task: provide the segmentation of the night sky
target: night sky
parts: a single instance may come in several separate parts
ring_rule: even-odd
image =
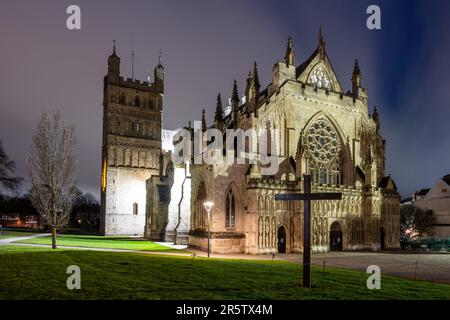
[[[231,93],[233,78],[237,80],[242,95],[246,77],[255,60],[258,64],[261,83],[264,88],[271,80],[271,72],[274,62],[283,58],[288,34],[293,37],[298,65],[316,49],[318,29],[322,26],[328,53],[344,91],[350,90],[354,59],[358,58],[363,78],[363,86],[368,88],[370,110],[376,105],[380,113],[382,133],[387,142],[387,173],[392,175],[403,197],[409,197],[414,190],[431,186],[437,179],[450,171],[450,1],[298,1],[207,1],[80,1],[22,1],[1,1],[0,9],[0,140],[12,160],[16,161],[18,175],[26,178],[25,155],[41,113],[46,109],[60,108],[66,121],[75,124],[77,140],[77,181],[79,187],[98,196],[100,187],[103,77],[106,72],[106,61],[112,51],[113,39],[117,41],[118,55],[122,58],[121,74],[131,76],[131,47],[134,38],[135,62],[135,77],[144,80],[158,62],[158,54],[162,49],[162,61],[166,69],[166,89],[164,101],[164,128],[177,129],[189,120],[200,119],[202,108],[206,109],[208,121],[212,120],[218,91],[225,100]],[[66,9],[71,3],[81,6],[82,31],[69,31],[66,27]],[[381,7],[381,30],[367,30],[366,25],[366,7],[375,3]]]

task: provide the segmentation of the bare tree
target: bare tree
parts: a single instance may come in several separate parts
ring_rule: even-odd
[[[411,239],[418,238],[422,236],[432,227],[434,222],[434,218],[431,210],[423,210],[417,207],[412,204],[409,204],[401,206],[400,211],[400,226],[401,238],[403,241],[407,241]]]
[[[52,236],[52,248],[56,250],[56,231],[67,224],[70,218],[70,213],[73,207],[76,195],[76,190],[74,178],[75,164],[75,160],[74,147],[75,143],[74,130],[73,126],[68,126],[62,121],[60,111],[44,112],[35,132],[33,137],[32,144],[27,155],[27,168],[30,179],[31,187],[30,197],[33,204],[41,216],[41,221],[51,228]]]
[[[16,177],[14,176],[15,166],[15,162],[9,159],[9,158],[2,146],[2,142],[0,140],[0,186],[1,186],[13,192],[18,191],[20,187],[22,182],[22,178]]]

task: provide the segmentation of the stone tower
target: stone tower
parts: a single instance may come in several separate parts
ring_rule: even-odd
[[[161,140],[164,85],[164,69],[160,60],[154,71],[154,82],[150,83],[128,78],[126,80],[120,76],[120,59],[116,53],[116,48],[114,44],[113,54],[108,58],[108,72],[104,79],[103,120],[101,199],[101,233],[105,235],[144,235],[146,219],[146,180],[153,175],[158,175],[160,170],[160,159],[162,152]]]

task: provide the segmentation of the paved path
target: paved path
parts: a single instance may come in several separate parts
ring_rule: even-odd
[[[155,243],[160,245],[163,246],[170,248],[177,249],[179,249],[184,250],[182,249],[187,249],[187,245],[175,245],[174,243],[166,242],[155,242]]]
[[[27,236],[17,237],[10,238],[0,239],[0,245],[5,244],[10,244],[13,242],[19,241],[21,240],[25,240],[42,237],[46,237],[52,235],[49,233],[42,233],[40,234],[36,234]]]
[[[71,246],[57,245],[57,249],[65,249],[86,250],[90,251],[113,252],[137,253],[145,254],[162,255],[185,256],[192,256],[192,253],[169,252],[163,251],[150,251],[136,250],[124,249],[102,248],[89,247],[75,246]],[[10,245],[30,247],[38,247],[51,248],[51,245],[43,244],[38,244],[16,243],[9,243]],[[24,240],[21,237],[20,240]]]

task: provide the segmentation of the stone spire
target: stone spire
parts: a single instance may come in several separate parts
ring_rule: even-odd
[[[246,80],[246,88],[245,92],[247,97],[248,95],[248,94],[251,88],[252,82],[253,80],[252,79],[253,75],[252,77],[252,73],[253,72],[249,71],[248,76]]]
[[[285,62],[287,66],[290,65],[295,65],[295,53],[294,51],[292,38],[293,37],[289,36],[285,55]]]
[[[231,103],[231,113],[232,119],[233,121],[237,121],[238,117],[239,105],[239,100],[237,84],[236,80],[234,80],[232,92]]]
[[[376,125],[376,129],[379,130],[380,126],[379,114],[376,106],[375,106],[372,114],[372,118]]]
[[[253,66],[253,73],[251,70],[247,79],[246,96],[246,111],[250,113],[254,112],[256,116],[256,110],[259,93],[260,87],[260,86],[258,73],[256,61]]]
[[[223,109],[221,96],[220,92],[217,97],[216,108],[215,114],[215,118],[214,119],[216,128],[220,129],[223,119]]]
[[[202,131],[206,131],[207,130],[207,126],[205,116],[205,109],[203,109],[202,112],[201,125],[202,123]]]
[[[165,73],[165,69],[161,62],[161,50],[159,53],[158,61],[158,65],[155,67],[154,72],[154,82],[157,87],[160,88],[162,93],[164,92]]]
[[[108,79],[112,82],[118,82],[120,75],[120,59],[116,53],[116,42],[114,39],[113,52],[109,57],[108,60]]]
[[[232,102],[236,102],[239,103],[239,98],[238,93],[237,82],[238,81],[234,80],[232,92]]]
[[[323,60],[325,59],[325,48],[326,46],[324,38],[322,32],[322,27],[319,28],[318,44],[318,48],[320,56],[320,59]]]
[[[354,65],[354,67],[352,77],[352,83],[358,86],[361,86],[361,72],[358,61],[356,58]]]
[[[162,52],[160,49],[158,59],[158,66],[162,67],[163,68],[164,68],[162,64]]]
[[[352,92],[354,97],[357,98],[359,95],[359,90],[361,87],[361,71],[358,62],[357,58],[355,61],[352,77]]]
[[[259,76],[258,75],[257,63],[255,62],[254,61],[253,72],[253,79],[252,77],[253,82],[253,86],[256,96],[258,96],[260,88]]]

